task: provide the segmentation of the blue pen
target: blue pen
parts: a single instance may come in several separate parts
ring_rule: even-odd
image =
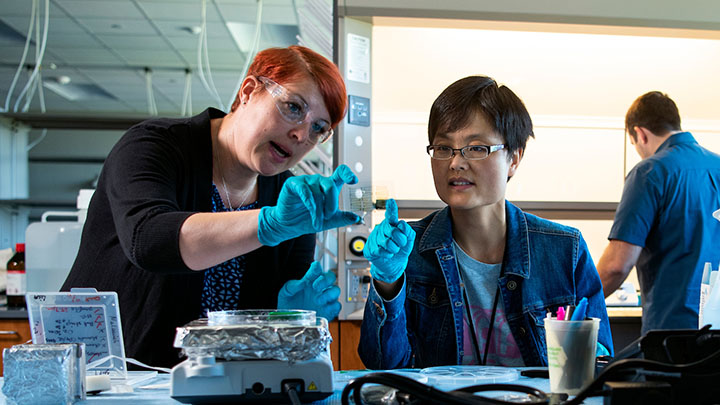
[[[571,321],[581,321],[585,319],[587,308],[587,298],[583,297],[580,301],[572,314]]]

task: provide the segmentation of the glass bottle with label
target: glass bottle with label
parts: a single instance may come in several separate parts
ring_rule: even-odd
[[[25,257],[25,243],[16,243],[16,254],[7,262],[7,288],[6,286],[8,308],[25,308],[26,306],[25,300],[26,286]]]

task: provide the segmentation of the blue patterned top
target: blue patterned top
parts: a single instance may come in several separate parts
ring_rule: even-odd
[[[204,281],[201,301],[202,311],[201,317],[205,317],[209,311],[230,310],[239,309],[239,298],[240,288],[245,267],[245,256],[241,255],[208,269],[204,273]],[[225,212],[230,210],[224,206],[217,187],[213,183],[212,188],[212,212]],[[238,208],[235,211],[254,209],[258,208],[258,202],[256,201]]]

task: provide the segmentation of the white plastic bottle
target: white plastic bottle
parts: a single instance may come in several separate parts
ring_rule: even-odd
[[[703,324],[710,324],[712,329],[720,329],[720,282],[716,282],[711,286],[711,291],[707,298],[705,306],[703,312]]]
[[[711,291],[711,282],[710,282],[712,270],[712,266],[710,262],[706,262],[704,266],[701,283],[700,294],[698,318],[699,324],[699,328],[701,328],[705,325],[704,318],[704,309],[707,302],[708,297]]]
[[[80,190],[77,200],[77,211],[51,211],[43,213],[41,221],[30,224],[26,230],[27,256],[26,264],[27,272],[27,292],[56,292],[60,290],[72,266],[79,249],[82,231],[87,214],[87,210],[93,190]],[[69,217],[73,221],[56,221],[49,218]]]

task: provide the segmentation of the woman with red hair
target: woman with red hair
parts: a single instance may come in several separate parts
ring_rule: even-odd
[[[327,140],[346,112],[347,98],[343,80],[335,64],[306,47],[294,46],[261,51],[250,66],[229,113],[210,108],[193,117],[178,119],[151,119],[129,129],[107,157],[85,222],[79,254],[62,289],[89,287],[118,293],[127,356],[155,366],[172,366],[181,360],[173,347],[174,329],[211,311],[256,308],[288,308],[316,310],[320,316],[333,319],[340,311],[339,292],[332,272],[325,273],[313,259],[316,232],[358,222],[358,215],[338,210],[338,195],[343,184],[358,181],[348,167],[340,166],[332,176],[292,176],[288,170],[300,161],[314,146]]]

